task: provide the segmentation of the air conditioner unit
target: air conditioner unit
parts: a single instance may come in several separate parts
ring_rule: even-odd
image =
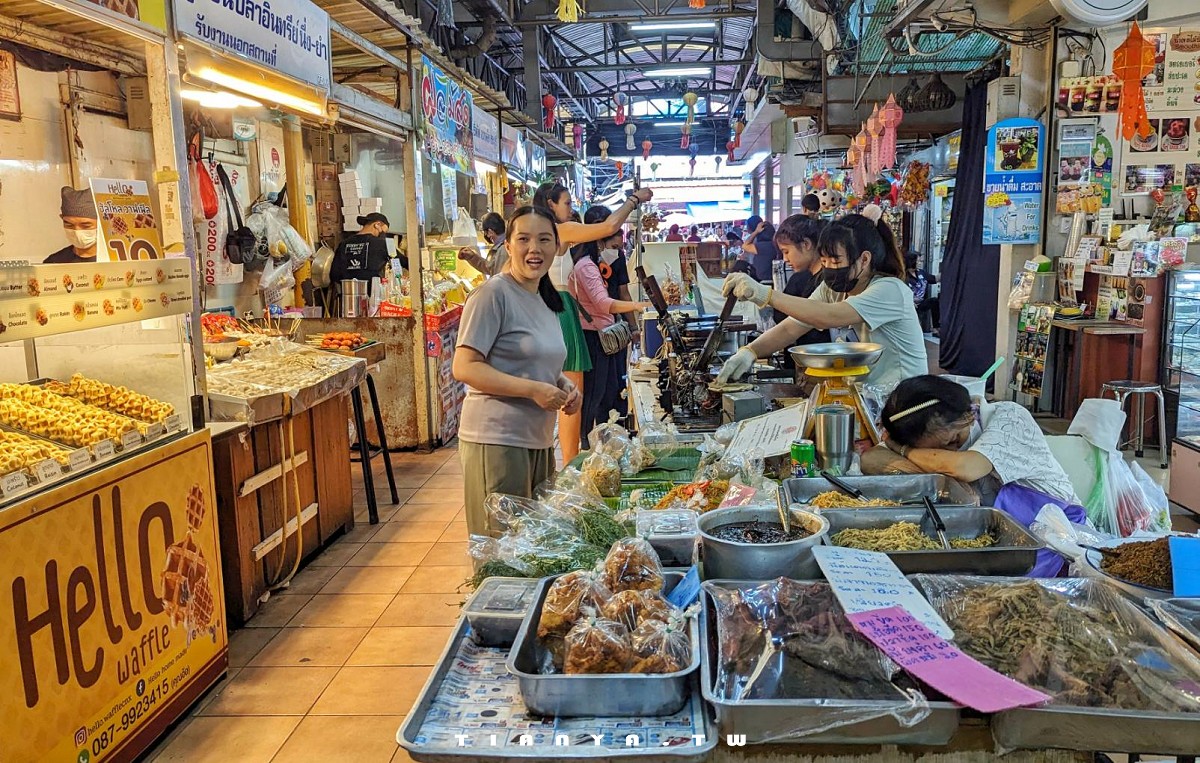
[[[986,118],[986,126],[990,128],[1000,121],[1018,116],[1020,107],[1021,86],[1019,77],[1001,77],[988,82]]]

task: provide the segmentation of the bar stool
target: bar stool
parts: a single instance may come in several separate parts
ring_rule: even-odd
[[[361,463],[370,524],[379,524],[377,500],[375,495],[371,461],[376,455],[382,455],[393,505],[398,504],[399,499],[384,426],[374,381],[369,371],[365,379],[374,419],[376,423],[380,441],[380,445],[377,449],[370,445],[366,435],[365,414],[361,393],[361,385],[354,387],[350,392],[357,442],[351,446],[351,451],[358,450],[359,456],[350,460]]]
[[[1136,405],[1136,424],[1131,430],[1131,439],[1126,445],[1133,443],[1136,457],[1142,458],[1144,451],[1145,396],[1154,395],[1157,399],[1157,412],[1159,435],[1160,465],[1164,470],[1167,466],[1168,444],[1166,430],[1165,403],[1161,385],[1155,383],[1130,380],[1114,380],[1102,384],[1101,397],[1111,392],[1123,409],[1126,399],[1132,396]]]

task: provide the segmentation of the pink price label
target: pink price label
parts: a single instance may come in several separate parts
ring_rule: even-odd
[[[929,629],[919,620],[902,607],[891,607],[858,613],[848,613],[847,617],[856,629],[910,674],[959,703],[981,712],[990,713],[1048,702],[1052,697],[1028,687],[991,669],[967,655]]]
[[[735,484],[729,487],[725,496],[718,508],[722,509],[734,507],[741,507],[750,504],[756,494],[756,489],[748,486]]]

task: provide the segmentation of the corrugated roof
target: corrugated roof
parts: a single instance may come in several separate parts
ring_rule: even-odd
[[[922,33],[919,39],[919,47],[926,51],[938,51],[934,56],[897,56],[889,49],[882,33],[883,28],[894,16],[897,0],[860,0],[848,24],[848,32],[861,40],[856,58],[858,69],[871,71],[882,60],[884,69],[889,67],[895,72],[970,71],[991,58],[1002,45],[999,41],[985,34],[974,32],[954,42],[954,34]],[[891,42],[899,49],[904,49],[905,43],[901,38]],[[861,34],[856,19],[861,16],[865,21]]]

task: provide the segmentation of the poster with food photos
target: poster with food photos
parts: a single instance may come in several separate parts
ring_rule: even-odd
[[[1055,313],[1055,306],[1050,304],[1036,304],[1028,303],[1022,306],[1019,316],[1015,352],[1016,356],[1010,381],[1011,390],[1034,397],[1040,397],[1051,328]]]

